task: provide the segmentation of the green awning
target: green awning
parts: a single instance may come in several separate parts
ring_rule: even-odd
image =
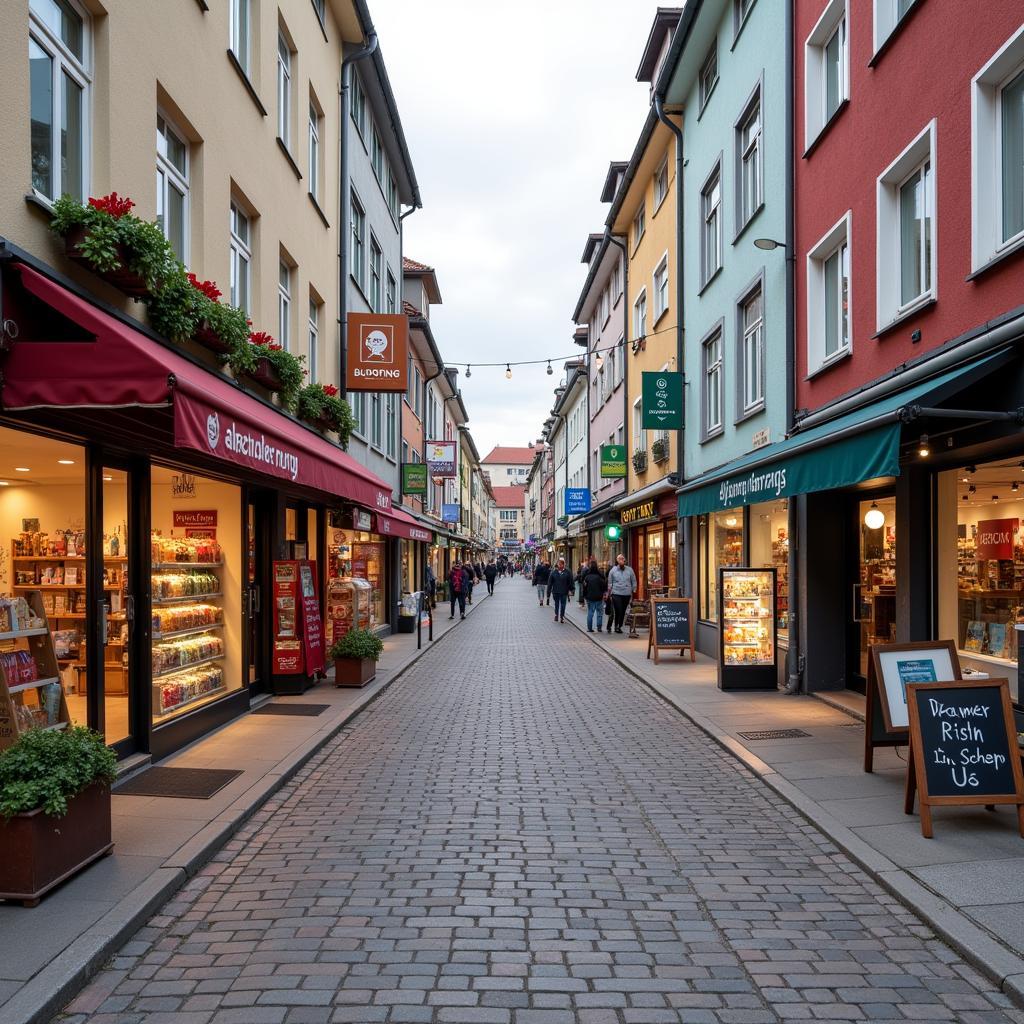
[[[997,355],[989,355],[896,393],[860,409],[742,457],[681,488],[678,499],[679,516],[692,516],[795,495],[849,486],[868,479],[898,475],[901,427],[898,410],[927,396],[937,402],[962,389],[979,376],[978,371],[988,372]]]

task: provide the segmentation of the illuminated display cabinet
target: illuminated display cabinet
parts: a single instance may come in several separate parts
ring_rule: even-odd
[[[776,572],[774,568],[748,568],[722,567],[719,571],[719,591],[721,598],[719,609],[720,646],[718,668],[718,684],[721,689],[775,689],[777,685],[776,659],[777,655]]]

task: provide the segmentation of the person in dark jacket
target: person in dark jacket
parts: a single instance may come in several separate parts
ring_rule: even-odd
[[[450,620],[454,619],[456,602],[459,606],[461,620],[465,618],[466,600],[466,588],[465,581],[466,577],[461,564],[457,562],[453,565],[448,578],[450,601]]]
[[[464,584],[467,602],[472,605],[472,596],[475,577],[472,565],[468,562],[462,564],[462,569],[464,576]]]
[[[598,566],[596,560],[592,559],[582,579],[581,594],[586,601],[587,607],[587,632],[594,632],[593,626],[595,618],[597,632],[602,632],[605,596],[607,591],[607,579]]]
[[[543,560],[540,560],[534,570],[532,580],[537,592],[539,605],[543,606],[545,602],[545,596],[547,593],[547,602],[550,606],[550,594],[547,590],[551,569]]]
[[[564,623],[567,600],[573,589],[574,583],[572,573],[566,568],[564,558],[560,558],[557,563],[557,567],[550,573],[547,586],[548,595],[555,597],[555,621]]]
[[[484,575],[487,585],[488,594],[493,596],[495,580],[497,573],[497,567],[492,559],[484,568]]]

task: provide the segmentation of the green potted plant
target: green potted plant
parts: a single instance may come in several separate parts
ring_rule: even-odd
[[[116,775],[116,758],[99,734],[82,727],[69,727],[64,730],[33,728],[19,736],[12,746],[0,753],[0,850],[0,898],[21,900],[26,906],[35,906],[43,894],[99,857],[112,851],[110,786]]]
[[[328,651],[328,656],[335,661],[335,686],[362,687],[375,678],[377,662],[383,651],[383,642],[376,634],[369,630],[356,628],[346,633],[335,642]]]
[[[66,256],[80,263],[128,295],[135,297],[144,297],[157,291],[165,279],[173,273],[176,263],[169,243],[157,225],[143,220],[130,213],[134,202],[113,192],[107,196],[89,199],[86,205],[65,194],[54,203],[51,229],[64,239]]]
[[[178,344],[192,341],[214,352],[223,360],[237,346],[247,341],[249,336],[249,322],[243,310],[218,302],[222,293],[213,281],[201,281],[179,263],[157,291],[147,299],[150,323],[157,332]]]
[[[287,408],[292,407],[302,386],[305,373],[303,366],[304,357],[290,354],[266,332],[251,332],[247,340],[236,345],[228,357],[228,364],[236,378],[245,378],[279,395],[282,405]]]
[[[342,447],[346,449],[354,423],[354,418],[348,402],[338,397],[338,387],[316,383],[308,383],[297,394],[297,411],[299,416],[318,429],[337,432]]]

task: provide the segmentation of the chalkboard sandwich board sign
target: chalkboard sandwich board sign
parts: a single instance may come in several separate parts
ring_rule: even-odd
[[[875,747],[907,746],[909,727],[907,688],[910,683],[947,682],[961,678],[961,669],[954,641],[944,640],[896,644],[872,645],[869,649],[868,675],[866,692],[864,772],[873,771],[873,751]]]
[[[695,653],[693,633],[692,603],[690,598],[656,597],[651,599],[651,606],[647,658],[650,658],[653,648],[655,665],[659,663],[659,650],[679,650],[681,657],[688,650],[690,654],[690,660],[695,662]]]
[[[908,769],[905,811],[913,812],[915,793],[920,796],[922,835],[932,838],[931,807],[949,805],[1016,805],[1020,834],[1024,838],[1024,776],[1007,679],[993,679],[974,682],[963,680],[944,683],[913,683],[907,684],[911,756]]]

